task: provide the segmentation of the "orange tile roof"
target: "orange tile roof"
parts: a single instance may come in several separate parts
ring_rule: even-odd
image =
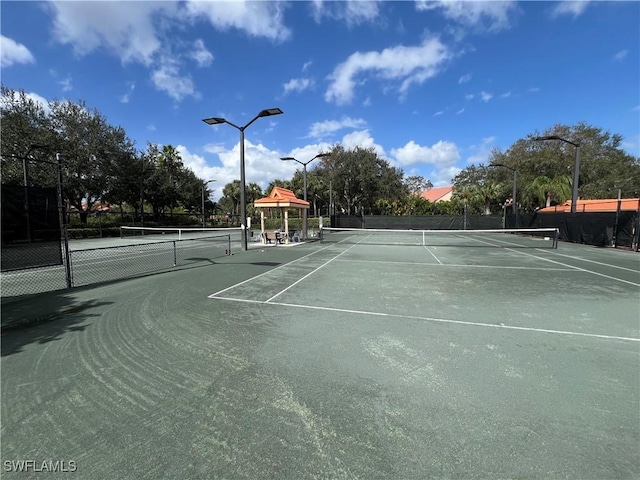
[[[274,187],[268,196],[254,201],[254,206],[258,208],[280,207],[287,208],[289,207],[294,208],[309,208],[309,202],[301,199],[298,199],[292,191],[281,187]]]
[[[453,186],[446,186],[444,187],[435,187],[428,190],[422,192],[420,196],[425,199],[433,203],[440,201],[449,200],[453,190]],[[449,198],[442,198],[447,196],[449,194]]]
[[[618,205],[618,199],[612,199],[578,200],[576,207],[576,212],[613,212],[617,211]],[[620,200],[620,211],[636,211],[640,209],[640,198],[626,198]],[[539,213],[570,212],[572,201],[568,200],[564,204],[543,208],[538,210]]]

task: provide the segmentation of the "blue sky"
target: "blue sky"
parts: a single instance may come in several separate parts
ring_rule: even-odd
[[[339,141],[346,147],[372,147],[407,175],[422,175],[438,186],[450,184],[454,175],[468,164],[485,162],[492,148],[506,148],[527,134],[540,132],[558,123],[573,125],[581,121],[623,135],[625,150],[640,156],[640,2],[550,2],[367,1],[153,2],[9,2],[1,4],[1,53],[3,85],[25,91],[40,101],[58,99],[83,100],[103,113],[111,124],[122,126],[141,150],[149,142],[177,145],[187,166],[203,179],[216,179],[214,200],[225,184],[239,177],[239,133],[228,125],[208,126],[200,120],[215,115],[239,125],[247,124],[260,110],[279,106],[285,114],[258,120],[246,130],[246,179],[265,187],[274,178],[290,178],[298,165],[278,158],[291,155],[304,162]]]

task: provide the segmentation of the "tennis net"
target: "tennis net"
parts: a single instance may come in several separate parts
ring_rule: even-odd
[[[482,230],[411,230],[338,228],[326,227],[321,230],[321,243],[374,245],[443,246],[464,247],[541,248],[557,248],[559,232],[557,228],[486,229]]]
[[[148,240],[182,240],[198,238],[204,238],[221,235],[230,235],[240,232],[240,228],[201,228],[153,227],[144,227],[120,226],[120,238],[137,237],[149,237]]]

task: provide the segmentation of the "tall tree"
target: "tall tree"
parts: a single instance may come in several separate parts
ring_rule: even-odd
[[[324,177],[326,182],[331,181],[334,194],[334,201],[338,210],[349,214],[356,213],[360,214],[373,211],[376,201],[380,198],[386,198],[390,200],[406,197],[406,191],[402,182],[404,173],[399,169],[392,167],[388,161],[378,156],[372,148],[356,147],[347,151],[342,145],[337,145],[332,148],[330,156],[322,158],[317,168],[318,174]]]
[[[411,195],[420,195],[424,191],[434,187],[431,181],[421,176],[414,175],[406,177],[403,183]]]

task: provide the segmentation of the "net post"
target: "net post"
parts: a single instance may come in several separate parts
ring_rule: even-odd
[[[123,228],[124,227],[120,226],[120,238],[122,239],[124,238],[123,233]]]
[[[554,235],[554,237],[553,248],[556,249],[558,248],[559,236],[559,228],[555,228]]]
[[[231,255],[231,236],[229,233],[227,236],[228,247],[227,251],[227,255]]]

